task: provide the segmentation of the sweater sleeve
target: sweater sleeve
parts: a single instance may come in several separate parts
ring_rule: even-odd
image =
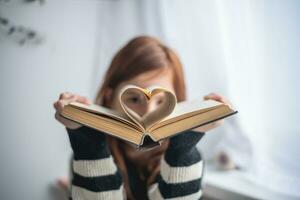
[[[72,162],[72,174],[71,199],[76,200],[98,200],[123,199],[123,184],[120,172],[114,162],[107,143],[106,137],[103,133],[87,127],[83,126],[74,130],[66,128],[69,136],[71,146],[74,154]]]
[[[177,200],[182,199],[187,200],[191,199],[192,200],[201,199],[202,195],[201,184],[203,172],[203,162],[200,154],[196,146],[204,134],[203,132],[191,131],[187,131],[187,132],[177,135],[171,138],[168,149],[167,149],[163,159],[162,159],[160,172],[157,178],[155,183],[149,187],[148,192],[149,199],[153,200],[168,199]]]

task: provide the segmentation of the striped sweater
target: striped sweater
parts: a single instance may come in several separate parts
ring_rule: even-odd
[[[72,149],[74,154],[72,162],[72,171],[73,173],[70,199],[77,200],[111,200],[126,199],[124,186],[120,172],[114,162],[106,140],[105,134],[90,128],[83,126],[75,130],[67,129]],[[204,134],[194,131],[189,131],[172,137],[161,164],[161,169],[159,174],[156,178],[156,182],[149,187],[147,196],[151,200],[169,199],[176,200],[182,199],[187,200],[191,200],[202,199],[201,181],[203,172],[203,163],[201,156],[196,147],[197,142],[201,139]]]

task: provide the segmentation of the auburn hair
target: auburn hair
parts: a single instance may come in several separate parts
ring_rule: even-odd
[[[184,101],[186,98],[186,92],[183,68],[179,58],[175,52],[157,39],[149,36],[139,36],[131,40],[116,53],[111,62],[101,86],[96,96],[95,103],[108,108],[110,103],[105,97],[106,93],[108,90],[112,91],[111,97],[115,96],[114,92],[119,85],[123,82],[131,79],[141,74],[149,71],[169,69],[172,71],[175,93],[178,102]],[[114,160],[120,171],[123,179],[127,197],[129,199],[133,199],[133,196],[129,186],[129,180],[124,158],[124,155],[121,150],[120,141],[116,138],[107,135],[107,140]],[[154,178],[159,172],[159,165],[152,173],[147,181],[149,185],[154,182]]]

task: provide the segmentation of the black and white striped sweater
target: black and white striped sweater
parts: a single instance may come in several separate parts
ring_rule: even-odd
[[[73,177],[71,191],[71,199],[76,200],[111,200],[126,199],[125,191],[121,175],[112,157],[104,134],[87,127],[83,126],[75,130],[67,129],[70,141],[74,154],[72,163]],[[201,156],[196,147],[197,142],[201,139],[204,134],[194,131],[188,131],[172,137],[161,164],[160,173],[156,179],[158,181],[149,187],[147,196],[151,200],[157,200],[164,199],[177,200],[181,199],[188,200],[202,199],[201,181],[203,172],[203,163]]]

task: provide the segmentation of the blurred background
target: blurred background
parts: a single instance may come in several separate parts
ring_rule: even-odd
[[[225,95],[237,108],[239,114],[227,120],[223,126],[209,132],[198,146],[207,162],[206,173],[204,178],[206,185],[204,191],[207,197],[214,199],[300,199],[300,127],[299,123],[300,101],[300,0],[188,0],[0,0],[0,86],[1,90],[0,117],[1,128],[0,151],[0,200],[28,199],[29,200],[41,199],[45,200],[64,199],[62,192],[56,186],[57,177],[68,176],[71,150],[66,132],[63,126],[54,120],[54,109],[52,105],[61,92],[68,91],[94,99],[113,54],[130,39],[139,35],[149,35],[157,37],[177,51],[183,62],[188,89],[188,99],[201,98],[208,93],[215,92]],[[220,162],[220,155],[225,155],[227,161],[225,167]]]

